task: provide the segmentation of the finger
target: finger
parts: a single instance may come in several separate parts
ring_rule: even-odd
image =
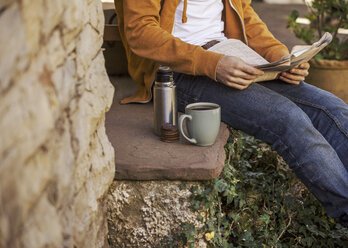
[[[307,71],[310,67],[310,64],[307,62],[305,62],[299,65],[299,67],[303,69],[307,69]]]
[[[257,76],[261,76],[265,73],[263,71],[252,66],[247,64],[243,64],[245,65],[241,68],[240,69],[244,72],[248,74],[254,75]]]
[[[307,69],[296,69],[294,68],[289,71],[290,73],[300,75],[305,77],[309,75],[307,74],[309,74]]]
[[[246,63],[241,59],[236,57],[235,59],[237,60],[236,67],[238,69],[248,74],[253,75],[259,76],[264,74],[265,73],[261,70],[254,67],[253,66]]]
[[[236,83],[228,82],[224,84],[227,85],[227,86],[241,90],[245,89],[249,86],[247,85],[241,85]]]
[[[252,80],[256,78],[257,77],[256,75],[252,75],[244,72],[245,71],[237,70],[233,70],[232,72],[231,70],[231,76],[233,77],[237,77],[235,78],[239,77],[247,80]]]
[[[281,75],[286,78],[291,79],[289,80],[302,81],[306,78],[304,76],[300,75],[298,75],[286,72],[283,72]]]
[[[282,76],[280,76],[279,79],[283,81],[291,84],[296,84],[297,86],[300,82],[301,81],[292,80]]]
[[[250,83],[251,85],[252,80],[249,80],[238,77],[235,77],[230,75],[225,78],[223,78],[220,82],[226,85],[231,86],[228,84],[234,84],[239,85],[243,87],[245,86],[246,88]]]
[[[252,82],[252,80],[245,79],[240,77],[235,77],[231,76],[233,77],[229,77],[227,81],[227,82],[234,83],[244,86],[247,86],[251,84]]]

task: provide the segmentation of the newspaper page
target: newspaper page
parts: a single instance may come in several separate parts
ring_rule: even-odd
[[[330,33],[326,32],[321,38],[320,40],[316,42],[311,45],[304,46],[298,45],[300,46],[294,46],[291,52],[291,68],[295,67],[304,62],[307,62],[329,44],[332,40],[332,36]]]
[[[244,43],[242,41],[235,39],[227,39],[215,45],[208,49],[210,51],[231,56],[239,57],[240,58],[245,62],[254,66],[268,64],[269,62],[252,49]]]
[[[253,80],[253,82],[259,82],[264,81],[273,80],[277,78],[281,67],[285,70],[290,67],[290,56],[277,61],[272,63],[270,63],[260,55],[251,48],[241,41],[236,39],[229,39],[219,43],[208,49],[210,51],[240,58],[245,62],[258,68],[264,71],[264,75],[260,76]]]
[[[331,42],[332,36],[330,33],[326,32],[321,38],[320,40],[312,44],[313,45],[297,46],[293,47],[290,55],[277,61],[270,63],[266,60],[260,55],[251,48],[241,41],[234,39],[229,39],[221,42],[208,49],[210,51],[231,56],[235,56],[240,58],[247,63],[256,67],[264,71],[266,73],[262,76],[257,78],[252,82],[258,82],[263,81],[272,80],[277,78],[281,72],[286,71],[303,63],[308,61],[318,53]]]

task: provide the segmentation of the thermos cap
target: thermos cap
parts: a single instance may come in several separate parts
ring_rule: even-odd
[[[173,71],[169,68],[171,67],[165,66],[160,66],[156,74],[156,78],[155,81],[158,82],[173,82]]]

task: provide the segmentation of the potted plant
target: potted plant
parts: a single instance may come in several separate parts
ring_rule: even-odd
[[[296,21],[300,14],[294,9],[288,18],[288,27],[296,36],[307,44],[311,44],[316,41],[325,32],[330,32],[333,36],[332,42],[309,62],[311,66],[306,82],[310,83],[333,93],[341,98],[348,104],[348,34],[344,32],[340,33],[348,29],[348,0],[306,0],[309,12],[305,17],[308,21],[309,25],[304,25],[296,22]]]

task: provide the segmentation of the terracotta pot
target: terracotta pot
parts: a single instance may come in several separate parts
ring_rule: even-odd
[[[331,60],[322,60],[318,61],[313,59],[309,61],[310,65],[309,74],[305,81],[311,84],[328,91],[334,94],[342,99],[348,104],[348,60],[343,61]]]

